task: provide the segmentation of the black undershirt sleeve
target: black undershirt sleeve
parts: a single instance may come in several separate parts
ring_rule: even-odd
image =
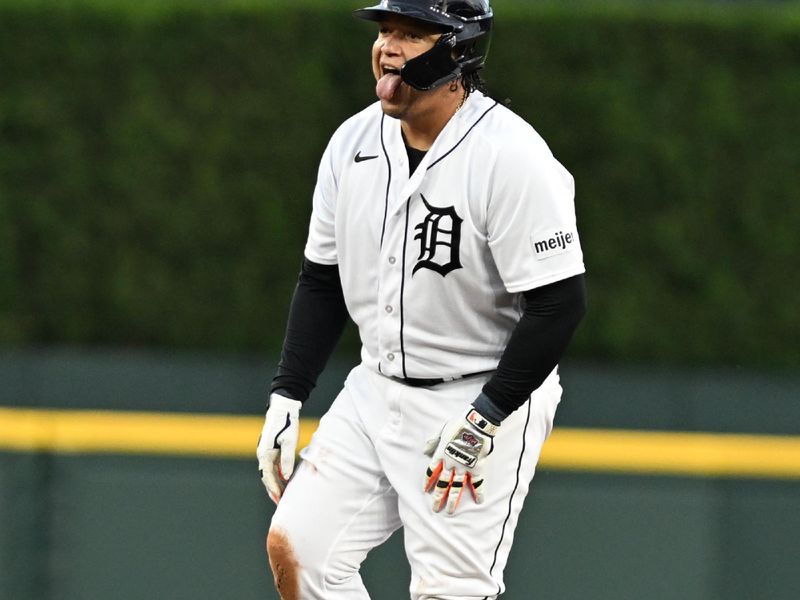
[[[309,396],[343,332],[348,316],[339,275],[338,265],[322,265],[305,259],[291,303],[280,361],[271,385],[271,391],[304,402]]]
[[[513,333],[494,375],[484,387],[483,392],[475,404],[481,413],[498,423],[527,400],[531,392],[538,388],[559,361],[586,309],[584,277],[581,275],[523,293],[526,307]],[[338,341],[348,318],[337,265],[321,265],[305,259],[292,300],[280,362],[270,390],[303,402],[308,398]]]
[[[582,274],[561,281],[524,292],[525,306],[523,313],[500,360],[497,371],[483,387],[483,392],[474,403],[477,410],[486,417],[499,423],[523,404],[534,390],[538,388],[557,365],[578,325],[586,313],[586,300],[585,279]]]

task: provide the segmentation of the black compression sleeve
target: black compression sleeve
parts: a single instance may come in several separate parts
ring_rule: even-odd
[[[337,265],[321,265],[305,259],[291,303],[280,362],[271,386],[272,393],[279,390],[281,394],[296,400],[305,401],[316,384],[318,377],[324,368],[342,333],[348,317],[344,299]]]
[[[485,416],[499,422],[523,404],[534,390],[538,388],[557,365],[586,310],[585,278],[580,275],[525,292],[525,310],[500,360],[497,371],[483,388],[483,393],[475,403],[476,408]]]

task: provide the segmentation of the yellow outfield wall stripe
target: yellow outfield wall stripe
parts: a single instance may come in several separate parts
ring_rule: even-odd
[[[800,479],[800,437],[758,435],[618,430],[556,429],[544,447],[540,464],[546,468],[569,470],[690,476],[771,478],[780,479]]]
[[[191,456],[229,458],[254,458],[255,447],[264,417],[226,415],[0,408],[0,451],[47,452],[82,454],[125,454]],[[800,479],[800,436],[782,436],[557,428],[543,449],[540,464],[542,468],[573,471],[688,476]],[[300,447],[306,445],[318,424],[318,419],[301,419]]]

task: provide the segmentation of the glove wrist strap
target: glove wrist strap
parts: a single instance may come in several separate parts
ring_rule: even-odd
[[[466,414],[466,420],[476,429],[482,433],[490,437],[494,437],[496,434],[499,426],[492,423],[473,408]]]

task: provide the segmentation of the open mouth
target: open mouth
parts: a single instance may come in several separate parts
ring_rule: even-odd
[[[376,87],[376,93],[379,98],[383,100],[389,101],[394,97],[402,82],[400,74],[400,69],[386,65],[382,65],[381,69],[383,73],[382,77],[378,81]]]

